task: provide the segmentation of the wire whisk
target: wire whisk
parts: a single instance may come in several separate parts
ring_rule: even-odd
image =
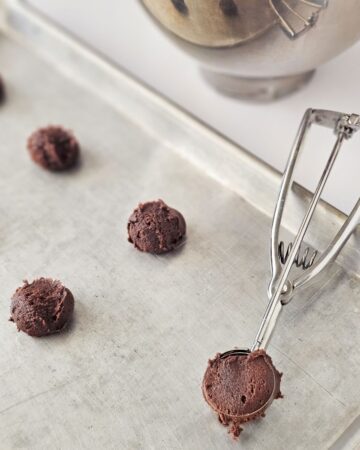
[[[328,4],[328,0],[297,0],[296,2],[287,0],[269,0],[270,5],[276,15],[279,22],[283,29],[290,38],[294,39],[313,26],[316,22],[322,9],[326,8]]]

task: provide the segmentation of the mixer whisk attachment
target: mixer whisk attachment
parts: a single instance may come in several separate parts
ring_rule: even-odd
[[[270,5],[274,12],[280,24],[285,32],[290,38],[294,39],[307,30],[315,24],[322,9],[326,7],[328,3],[328,0],[269,0]]]
[[[310,257],[310,253],[311,251],[309,247],[307,247],[302,254],[300,248],[297,252],[293,263],[299,268],[305,270],[311,267],[315,261],[316,257],[318,253],[317,251],[313,251]],[[285,245],[283,241],[281,241],[278,248],[279,257],[282,265],[285,264],[291,252],[293,246],[290,242],[285,251]]]

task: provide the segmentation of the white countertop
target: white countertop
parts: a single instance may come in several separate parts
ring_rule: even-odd
[[[30,0],[30,2],[84,41],[105,54],[131,73],[231,139],[238,143],[271,165],[281,170],[284,166],[301,117],[306,108],[311,107],[337,110],[346,112],[360,113],[360,43],[334,60],[320,68],[312,82],[299,92],[277,102],[262,105],[248,103],[225,97],[216,92],[203,81],[196,62],[166,39],[164,34],[149,20],[137,1],[99,0],[95,1],[79,0],[75,2],[70,0]],[[359,197],[360,187],[360,135],[356,137],[345,145],[324,194],[325,199],[347,213]],[[312,145],[305,154],[295,179],[308,188],[314,187],[334,139],[331,133],[317,130],[309,141]]]

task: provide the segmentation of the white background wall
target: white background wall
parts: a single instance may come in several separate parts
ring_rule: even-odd
[[[196,62],[173,46],[149,19],[145,14],[137,0],[28,0],[35,6],[89,44],[107,55],[124,68],[198,117],[278,169],[283,168],[302,114],[307,107],[334,109],[339,111],[360,113],[360,43],[321,68],[312,82],[305,89],[282,100],[266,105],[252,104],[224,97],[212,90],[201,78]],[[326,200],[346,212],[352,208],[360,193],[360,134],[346,145],[343,150],[324,196]],[[324,130],[314,133],[313,144],[304,157],[296,179],[310,189],[314,187],[314,179],[320,172],[331,145],[333,137]]]

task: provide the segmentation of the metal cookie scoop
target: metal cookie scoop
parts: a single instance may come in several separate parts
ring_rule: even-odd
[[[221,354],[219,358],[224,359],[235,356],[246,356],[261,349],[266,349],[268,345],[283,306],[289,303],[298,288],[307,284],[334,261],[338,254],[360,222],[360,198],[336,236],[318,259],[316,250],[310,257],[308,248],[301,256],[300,248],[324,188],[344,140],[351,138],[356,131],[360,129],[360,116],[354,114],[350,115],[329,111],[308,109],[304,116],[284,173],[272,223],[271,236],[271,265],[272,275],[268,291],[269,301],[251,349],[234,349]],[[279,235],[281,222],[288,194],[292,185],[294,169],[299,155],[304,143],[304,139],[310,127],[314,123],[332,128],[337,136],[335,144],[293,243],[289,244],[285,252],[284,242],[279,242]],[[270,405],[279,392],[275,382],[273,390],[259,409],[244,416],[230,417],[230,419],[242,423],[263,414]],[[303,269],[301,275],[290,281],[289,277],[290,272],[294,263]],[[278,374],[275,368],[271,366],[275,380]]]

